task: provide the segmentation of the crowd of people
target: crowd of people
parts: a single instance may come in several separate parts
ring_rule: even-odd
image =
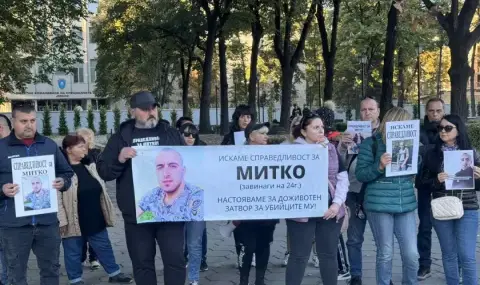
[[[159,146],[196,146],[207,145],[200,139],[198,129],[191,118],[181,117],[174,127],[158,118],[157,104],[151,93],[143,91],[132,95],[130,102],[132,119],[125,121],[108,141],[103,151],[95,148],[95,135],[90,129],[80,129],[64,138],[61,147],[36,131],[36,113],[33,105],[25,104],[13,105],[12,120],[0,113],[0,239],[1,285],[27,285],[27,261],[32,250],[36,256],[42,285],[59,285],[60,246],[63,246],[65,267],[70,284],[85,284],[82,278],[83,265],[95,270],[103,267],[110,283],[157,284],[155,257],[158,243],[164,267],[164,284],[169,285],[199,284],[201,271],[208,271],[206,225],[205,221],[137,223],[133,187],[131,159],[137,155],[134,147],[146,143]],[[431,276],[432,227],[437,231],[447,285],[477,285],[476,244],[479,209],[476,190],[480,190],[480,180],[472,190],[447,191],[445,185],[448,175],[444,171],[443,152],[455,150],[473,150],[474,178],[480,179],[479,157],[470,142],[465,124],[458,115],[444,115],[444,101],[435,97],[426,103],[426,114],[421,131],[418,174],[386,178],[385,169],[392,161],[392,155],[386,152],[386,123],[411,120],[411,114],[401,107],[390,108],[381,121],[378,101],[367,96],[360,102],[360,119],[372,123],[372,136],[361,141],[359,154],[349,154],[348,149],[356,141],[353,134],[336,132],[334,106],[325,106],[315,111],[294,107],[291,119],[290,137],[281,144],[293,147],[309,144],[319,144],[328,149],[328,181],[318,181],[328,185],[329,207],[322,216],[287,220],[287,250],[284,263],[286,285],[301,285],[313,249],[313,263],[318,267],[323,284],[332,285],[347,279],[350,285],[362,285],[362,248],[367,221],[371,228],[376,247],[376,285],[392,285],[392,263],[395,236],[399,244],[402,261],[402,285],[412,285]],[[16,218],[14,198],[20,187],[12,181],[11,158],[54,155],[56,179],[51,182],[58,195],[58,213]],[[250,285],[250,271],[255,267],[255,285],[264,285],[277,219],[232,221],[240,285]],[[123,273],[115,260],[107,228],[114,226],[114,207],[106,190],[105,181],[116,180],[116,200],[123,217],[127,247],[133,269],[133,277]],[[246,145],[268,145],[269,125],[256,123],[249,106],[242,105],[237,107],[232,117],[231,131],[223,138],[222,145],[235,145],[235,132],[244,131]],[[432,216],[431,201],[445,196],[459,198],[465,214],[454,219],[437,219]],[[417,229],[415,209],[421,222]]]

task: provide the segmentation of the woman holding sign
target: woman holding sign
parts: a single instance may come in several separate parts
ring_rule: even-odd
[[[304,116],[294,132],[295,144],[321,144],[328,149],[329,156],[328,173],[328,181],[320,181],[329,184],[329,202],[330,206],[322,218],[306,218],[287,220],[287,232],[290,242],[290,253],[286,271],[286,285],[301,285],[310,254],[312,241],[314,238],[319,261],[320,272],[323,284],[336,285],[338,275],[337,246],[345,214],[345,209],[344,205],[349,185],[347,172],[334,145],[329,142],[324,133],[324,126],[322,120],[314,113],[310,113]]]
[[[376,275],[377,285],[389,285],[392,277],[392,265],[394,242],[394,235],[398,241],[403,264],[403,275],[402,284],[418,284],[417,275],[419,265],[418,261],[416,219],[415,210],[417,206],[416,197],[414,191],[414,175],[408,175],[393,177],[385,177],[385,168],[392,162],[392,155],[386,152],[386,122],[407,121],[411,119],[411,115],[402,108],[394,107],[386,113],[376,133],[371,137],[366,139],[360,146],[360,150],[357,158],[356,177],[358,181],[366,184],[365,190],[364,207],[366,211],[366,215],[372,231],[377,249],[376,264]]]
[[[249,285],[249,274],[254,253],[256,257],[256,266],[255,285],[265,285],[264,280],[270,254],[270,245],[273,240],[273,235],[275,227],[279,220],[274,219],[272,220],[259,220],[237,221],[232,222],[238,227],[236,229],[240,246],[241,244],[240,258],[240,262],[239,266],[240,270],[240,285]],[[268,133],[269,129],[263,124],[257,124],[253,125],[249,125],[245,131],[245,135],[248,145],[266,145],[268,140]]]
[[[479,206],[476,191],[480,189],[480,161],[476,150],[473,151],[474,155],[473,159],[467,152],[473,149],[468,136],[466,126],[458,115],[446,115],[438,126],[439,136],[436,141],[435,146],[426,153],[422,171],[421,181],[422,185],[421,189],[433,189],[432,196],[433,225],[437,234],[441,246],[443,264],[447,285],[456,285],[460,284],[459,267],[463,273],[463,285],[477,285],[477,271],[475,251],[478,227],[478,212]],[[475,189],[462,189],[454,187],[455,190],[447,190],[445,183],[456,173],[446,173],[446,169],[449,164],[459,165],[458,161],[448,161],[444,158],[453,151],[460,151],[461,163],[469,166],[473,163],[473,175],[475,179]],[[455,205],[449,203],[448,207],[455,212],[463,212],[463,215],[447,217],[436,211],[434,204],[438,204],[444,198],[457,200],[460,209],[455,210]]]

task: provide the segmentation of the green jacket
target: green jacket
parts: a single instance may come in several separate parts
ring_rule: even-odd
[[[417,203],[414,191],[414,175],[409,175],[393,177],[385,177],[384,172],[379,172],[380,158],[386,151],[386,146],[380,134],[375,134],[377,146],[377,150],[375,156],[372,151],[373,138],[367,138],[360,146],[360,150],[357,159],[356,176],[357,180],[363,183],[367,183],[365,191],[364,208],[368,211],[386,213],[403,213],[412,211],[417,208]]]

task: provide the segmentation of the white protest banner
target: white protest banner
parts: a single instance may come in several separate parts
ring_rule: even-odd
[[[138,223],[165,221],[273,219],[309,217],[322,217],[328,206],[328,153],[326,148],[320,145],[279,145],[257,146],[244,145],[239,147],[222,146],[135,147],[137,155],[132,161],[132,170]]]
[[[392,155],[392,163],[386,166],[386,177],[400,176],[405,175],[417,174],[418,168],[418,160],[420,128],[420,124],[419,120],[413,120],[407,121],[386,122],[386,152]]]
[[[237,145],[244,145],[246,140],[245,133],[244,131],[236,131],[238,132],[234,132],[234,144]]]
[[[347,124],[347,129],[346,131],[350,133],[352,136],[353,144],[348,145],[348,154],[358,154],[359,150],[359,146],[363,141],[364,140],[372,135],[372,125],[371,121],[348,121]]]
[[[444,151],[444,172],[448,173],[448,178],[445,182],[446,190],[456,190],[471,189],[475,189],[474,168],[474,154],[473,150],[461,150],[459,151]]]
[[[20,189],[18,193],[14,196],[16,217],[20,217],[44,214],[49,213],[53,213],[58,211],[57,196],[57,190],[52,187],[53,182],[55,179],[55,163],[53,154],[44,156],[38,156],[18,158],[13,158],[11,162],[12,170],[13,183],[18,184]]]

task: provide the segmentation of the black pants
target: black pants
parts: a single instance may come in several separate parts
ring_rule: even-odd
[[[259,278],[263,279],[268,264],[270,253],[270,244],[273,240],[273,235],[275,228],[275,223],[270,223],[250,221],[246,222],[242,222],[236,229],[239,240],[238,240],[241,247],[240,256],[241,257],[240,272],[241,278],[248,279],[254,252],[256,257],[256,272],[257,284],[261,284]]]
[[[87,239],[84,239],[84,242],[82,250],[82,263],[86,261],[87,259],[87,248],[88,250],[88,260],[90,263],[94,261],[97,261],[97,256],[92,247],[88,245]]]
[[[429,268],[431,267],[432,260],[431,259],[432,233],[432,226],[431,201],[431,197],[429,189],[418,189],[418,205],[419,225],[417,239],[417,246],[420,258],[419,259],[419,263],[420,267]]]
[[[155,266],[156,242],[159,246],[164,267],[164,285],[185,285],[186,273],[184,253],[184,241],[185,243],[184,231],[185,223],[179,222],[140,224],[134,224],[125,222],[125,230],[127,247],[132,264],[134,273],[134,278],[137,285],[148,285],[157,284],[157,280]]]
[[[343,271],[344,273],[349,271],[349,267],[347,257],[346,248],[344,239],[342,235],[340,235],[337,252],[338,270],[340,271],[338,272]]]
[[[235,246],[236,252],[238,257],[239,253],[240,255],[241,250],[240,237],[238,229],[238,227],[234,229],[233,234]]]
[[[60,245],[61,241],[58,224],[44,226],[40,225],[34,226],[28,226],[13,228],[1,228],[0,233],[7,266],[8,284],[23,285],[27,285],[27,268],[31,249],[37,258],[37,264],[40,271],[40,285],[59,285],[59,270],[60,266],[59,261]]]

